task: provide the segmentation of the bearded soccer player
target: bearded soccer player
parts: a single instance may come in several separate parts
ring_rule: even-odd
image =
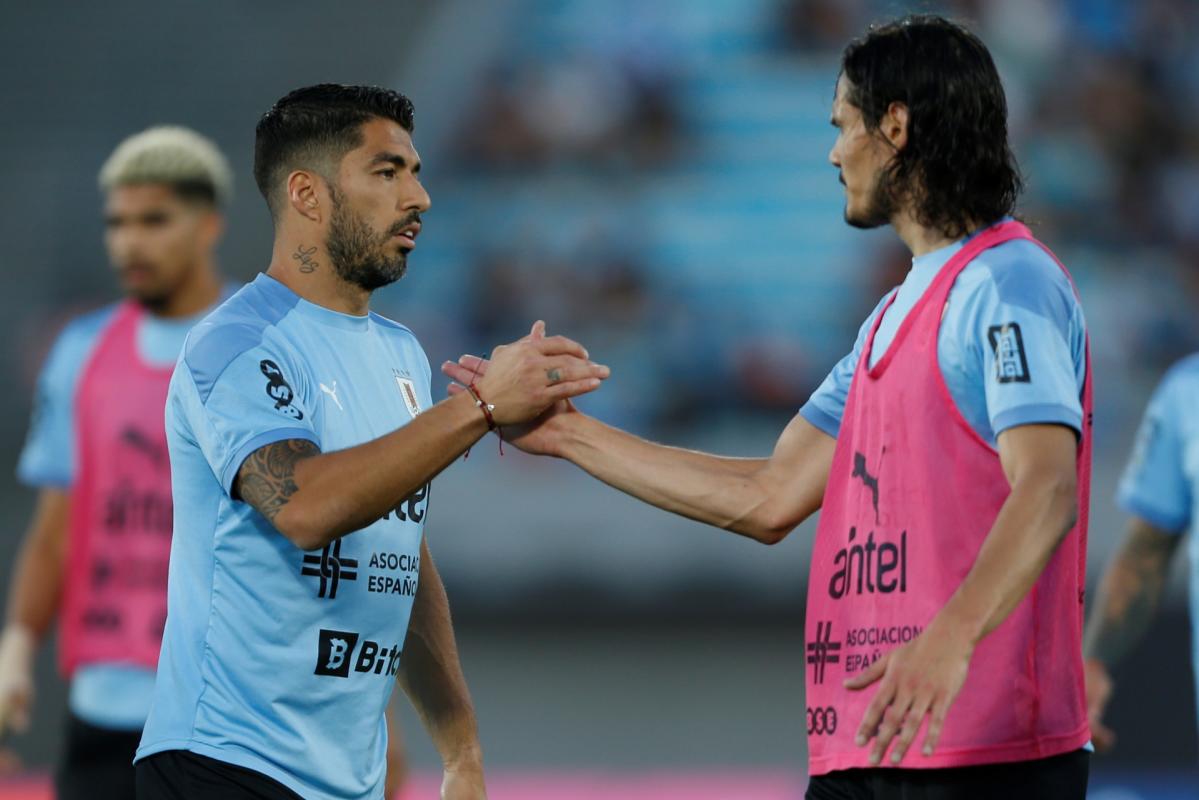
[[[1190,530],[1189,561],[1193,657],[1192,666],[1199,690],[1199,539],[1195,535],[1195,524],[1199,517],[1199,419],[1194,399],[1199,391],[1199,354],[1194,354],[1175,365],[1162,380],[1145,413],[1134,452],[1120,483],[1117,498],[1120,506],[1131,515],[1124,541],[1105,572],[1085,640],[1088,707],[1097,749],[1105,749],[1115,745],[1115,734],[1102,720],[1115,686],[1110,672],[1144,634],[1156,611],[1168,577],[1170,566],[1186,533]]]
[[[809,583],[806,692],[812,798],[1083,798],[1089,762],[1081,653],[1083,571],[1090,458],[1090,382],[1083,315],[1067,272],[1012,214],[1020,183],[1007,139],[1005,96],[990,54],[973,33],[937,17],[913,17],[872,30],[844,51],[830,118],[839,133],[829,158],[845,185],[847,222],[862,229],[890,225],[913,254],[912,267],[903,284],[884,298],[860,329],[856,342],[783,433],[769,459],[724,458],[647,443],[559,404],[535,425],[504,432],[524,450],[566,458],[601,480],[651,504],[770,544],[821,508]],[[442,370],[460,382],[486,366],[467,355]]]
[[[27,726],[33,692],[32,657],[57,614],[60,624],[59,664],[70,685],[65,747],[54,779],[58,798],[133,798],[132,759],[150,703],[166,607],[166,584],[172,517],[171,492],[163,418],[168,381],[189,327],[220,300],[222,289],[213,254],[223,229],[221,210],[230,197],[231,174],[223,156],[209,140],[185,128],[159,126],[130,137],[117,148],[100,171],[108,256],[119,277],[127,299],[72,321],[58,338],[40,376],[34,421],[17,469],[21,481],[40,490],[35,515],[27,532],[13,574],[4,633],[0,641],[0,730]]]
[[[176,514],[170,565],[167,621],[152,707],[137,755],[138,798],[286,798],[375,800],[382,792],[386,741],[384,710],[398,677],[445,761],[444,798],[474,800],[485,796],[476,720],[457,654],[444,589],[424,538],[431,479],[495,426],[533,419],[555,401],[595,389],[608,370],[590,363],[580,345],[562,338],[531,337],[495,351],[491,369],[468,394],[431,405],[427,357],[408,328],[369,311],[372,292],[402,277],[431,200],[419,181],[411,102],[392,90],[319,84],[294,91],[277,102],[257,123],[254,173],[275,222],[275,241],[269,268],[200,323],[189,336],[169,387],[166,416]]]

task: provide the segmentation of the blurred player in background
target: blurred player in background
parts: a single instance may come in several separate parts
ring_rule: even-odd
[[[210,314],[190,335],[169,387],[166,418],[176,512],[170,567],[167,622],[153,704],[136,757],[139,800],[272,797],[320,800],[377,799],[384,775],[385,710],[397,677],[424,722],[444,762],[443,796],[452,800],[480,800],[485,794],[476,720],[456,649],[445,592],[424,538],[431,480],[495,425],[531,420],[558,400],[593,390],[608,373],[569,339],[536,337],[496,350],[490,371],[467,395],[432,405],[429,360],[408,328],[368,311],[372,292],[401,278],[431,202],[418,177],[411,103],[399,93],[381,88],[322,85],[295,90],[261,118],[256,131],[255,178],[274,219],[275,241],[269,269]]]
[[[570,460],[606,483],[656,506],[772,544],[812,514],[822,508],[810,575],[806,631],[810,798],[1083,798],[1090,766],[1081,654],[1086,522],[1090,466],[1090,380],[1084,319],[1068,274],[1023,225],[1010,218],[1022,185],[1008,144],[1005,95],[989,51],[973,34],[938,17],[913,17],[872,30],[845,50],[830,119],[839,132],[830,159],[846,189],[846,222],[861,229],[890,225],[914,255],[905,283],[885,297],[860,329],[856,343],[789,425],[769,459],[732,459],[655,445],[600,423],[561,402],[536,425],[504,432],[518,447]],[[487,366],[468,356],[442,370],[461,383]],[[919,754],[907,751],[927,722]]]
[[[57,614],[60,622],[59,662],[70,688],[65,748],[54,779],[59,799],[133,798],[132,758],[149,708],[166,609],[166,581],[172,519],[171,489],[163,417],[168,382],[188,329],[218,302],[223,291],[213,255],[223,229],[222,209],[229,200],[233,180],[225,158],[209,140],[183,127],[158,127],[123,141],[104,165],[98,178],[105,195],[105,245],[127,299],[71,321],[57,340],[40,375],[33,423],[17,469],[21,481],[39,490],[37,506],[15,566],[0,649],[0,732],[28,726],[33,694],[33,658]]]
[[[1199,509],[1199,419],[1195,400],[1199,395],[1199,355],[1192,355],[1172,368],[1157,389],[1145,413],[1132,457],[1119,486],[1118,503],[1131,517],[1123,543],[1106,570],[1087,631],[1085,645],[1088,708],[1096,747],[1102,750],[1115,745],[1116,734],[1103,724],[1103,716],[1115,686],[1109,672],[1145,633],[1157,609],[1168,575],[1170,564],[1187,530],[1192,532],[1189,545],[1191,587],[1190,592],[1193,656],[1192,667],[1199,681],[1199,626],[1199,589],[1199,541],[1192,531]]]

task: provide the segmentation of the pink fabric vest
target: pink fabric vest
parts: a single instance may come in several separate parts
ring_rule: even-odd
[[[172,527],[172,497],[163,412],[172,369],[146,365],[138,351],[136,330],[144,312],[130,301],[119,306],[82,371],[75,402],[76,479],[72,487],[67,572],[61,621],[60,667],[68,678],[81,664],[120,662],[156,668],[166,613],[166,589]]]
[[[1016,237],[1036,241],[1024,225],[1007,221],[978,234],[948,261],[901,325],[887,352],[871,369],[869,356],[882,314],[874,323],[854,376],[834,454],[813,553],[806,619],[806,680],[810,770],[813,775],[868,765],[869,747],[855,747],[853,738],[878,685],[853,693],[841,685],[886,652],[917,636],[962,583],[1010,490],[997,453],[963,418],[943,379],[937,352],[938,332],[951,287],[960,273],[980,252]],[[1077,458],[1079,522],[1061,544],[1032,590],[1014,612],[976,648],[964,687],[949,712],[937,751],[928,759],[920,754],[926,723],[901,767],[936,768],[1037,759],[1080,748],[1089,740],[1081,656],[1085,556],[1091,461],[1091,376],[1089,353],[1082,402],[1085,423]]]

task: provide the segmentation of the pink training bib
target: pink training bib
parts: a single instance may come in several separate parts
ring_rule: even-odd
[[[944,381],[938,361],[938,331],[951,287],[961,271],[982,251],[1018,237],[1036,242],[1023,224],[1006,221],[977,235],[949,260],[903,322],[886,354],[870,369],[870,353],[882,314],[874,323],[852,383],[834,455],[815,542],[806,615],[807,713],[811,775],[868,766],[869,747],[855,747],[853,737],[879,684],[852,693],[841,685],[888,651],[918,636],[963,582],[1010,491],[998,454],[963,418]],[[1026,598],[1008,618],[976,647],[965,685],[949,711],[937,751],[928,759],[920,754],[926,723],[901,766],[909,768],[937,768],[1037,759],[1077,749],[1089,740],[1081,656],[1086,543],[1091,461],[1091,373],[1088,354],[1082,403],[1085,422],[1077,457],[1079,518]],[[1009,332],[999,328],[992,345],[1001,351]]]
[[[144,311],[129,301],[119,307],[83,369],[75,402],[76,479],[72,488],[67,573],[61,622],[60,667],[69,678],[80,665],[99,662],[117,662],[156,667],[166,613],[166,589],[172,527],[172,495],[163,413],[172,369],[144,364],[137,349],[137,328]]]

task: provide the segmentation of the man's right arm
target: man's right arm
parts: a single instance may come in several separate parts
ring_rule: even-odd
[[[442,401],[394,432],[357,446],[323,454],[314,442],[293,437],[268,443],[248,454],[239,466],[231,488],[233,497],[247,502],[270,520],[276,529],[302,550],[319,549],[340,537],[374,522],[431,480],[488,431],[488,419],[470,394]],[[490,405],[496,424],[514,424],[532,418],[554,402],[594,390],[608,373],[608,368],[588,362],[584,348],[562,337],[524,341],[495,349],[491,371],[478,381],[478,395]]]
[[[605,483],[659,508],[769,544],[775,544],[821,506],[836,442],[798,414],[783,432],[771,456],[765,459],[728,458],[654,444],[575,412],[563,428],[557,453]]]

